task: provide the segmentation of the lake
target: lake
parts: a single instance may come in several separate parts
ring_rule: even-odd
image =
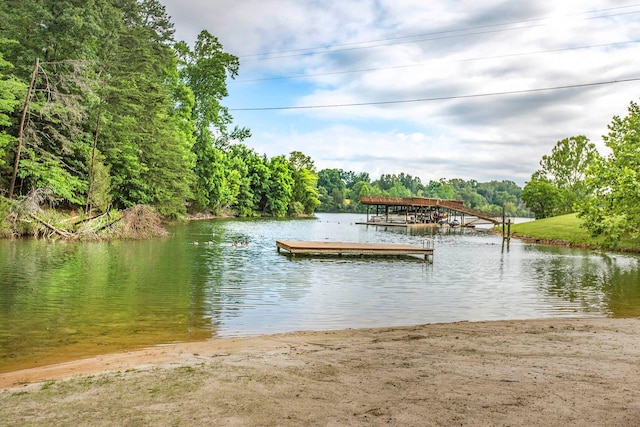
[[[145,241],[89,242],[51,242],[29,239],[0,242],[0,372],[35,366],[98,354],[166,343],[296,331],[408,325],[439,322],[520,319],[571,316],[603,316],[626,317],[640,316],[640,270],[639,257],[523,243],[515,239],[504,245],[500,236],[482,230],[441,228],[413,230],[355,225],[366,215],[340,214],[318,214],[316,219],[283,220],[263,219],[196,221],[171,227],[172,237]],[[377,258],[343,257],[292,257],[276,252],[275,239],[394,243],[434,246],[433,263],[410,257]]]

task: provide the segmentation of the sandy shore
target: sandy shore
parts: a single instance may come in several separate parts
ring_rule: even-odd
[[[412,425],[609,426],[640,426],[640,319],[599,319],[601,318],[437,324],[412,327],[297,333],[160,346],[138,351],[100,356],[62,364],[0,375],[0,425],[333,425]]]

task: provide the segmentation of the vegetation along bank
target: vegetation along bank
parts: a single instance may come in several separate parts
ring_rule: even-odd
[[[523,188],[511,181],[478,182],[474,180],[443,179],[422,183],[419,178],[403,173],[384,174],[373,180],[368,173],[329,169],[317,171],[313,159],[299,151],[270,158],[246,146],[251,130],[235,125],[223,101],[227,94],[227,80],[238,76],[240,59],[226,52],[216,37],[203,29],[193,46],[175,39],[172,21],[158,0],[107,2],[91,2],[79,8],[32,1],[0,3],[0,180],[0,236],[34,235],[61,238],[124,238],[163,234],[157,222],[195,216],[310,216],[317,210],[336,212],[364,212],[359,200],[361,195],[405,197],[416,196],[463,200],[467,206],[510,216],[526,216],[533,212],[538,219],[576,212],[580,226],[604,248],[639,247],[640,206],[637,202],[640,177],[640,111],[637,103],[631,102],[627,117],[614,117],[603,140],[608,150],[605,158],[585,136],[569,136],[556,144]]]

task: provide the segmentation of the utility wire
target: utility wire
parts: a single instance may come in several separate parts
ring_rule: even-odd
[[[450,30],[444,30],[436,32],[425,33],[410,35],[385,38],[381,39],[358,42],[354,42],[306,48],[288,50],[265,53],[249,54],[243,56],[239,56],[239,58],[244,58],[254,56],[262,56],[286,53],[311,51],[319,49],[328,49],[336,47],[351,46],[359,44],[373,43],[408,38],[419,37],[427,35],[442,34],[442,33],[463,31],[475,29],[489,28],[499,26],[510,25],[545,20],[554,18],[549,16],[547,17],[525,20],[479,26]],[[640,6],[640,4],[633,4],[631,5],[609,8],[560,16],[563,17],[567,17],[611,11],[612,10],[625,9]]]
[[[459,34],[435,37],[429,37],[408,41],[400,41],[374,45],[370,46],[363,46],[330,50],[305,53],[297,53],[286,55],[263,57],[265,58],[245,59],[242,61],[246,62],[264,60],[279,59],[307,55],[317,55],[367,49],[420,42],[441,40],[473,36],[510,31],[514,31],[539,27],[543,27],[550,24],[535,24],[531,25],[509,28],[497,29]],[[635,14],[640,13],[640,11],[587,18],[584,19],[595,19],[630,14]]]
[[[639,43],[640,40],[632,40],[630,41],[593,45],[572,47],[526,52],[515,53],[483,57],[467,58],[456,60],[436,60],[419,63],[376,68],[370,68],[351,70],[345,70],[329,72],[270,77],[251,79],[233,80],[233,83],[240,83],[279,80],[313,77],[332,75],[360,73],[367,72],[418,67],[424,66],[436,63],[453,63],[466,62],[514,57],[566,51],[607,47],[619,46],[627,44]]]
[[[438,37],[424,37],[427,36],[435,36],[449,33],[499,27],[502,26],[519,24],[542,21],[553,18],[550,17],[532,19],[456,29],[432,32],[360,42],[356,42],[332,45],[322,47],[298,49],[267,53],[254,54],[239,56],[237,57],[245,62],[250,61],[266,60],[308,55],[313,55],[372,48],[386,46],[452,38],[486,34],[490,33],[531,28],[549,25],[550,24],[539,24],[509,28],[496,29],[471,33],[457,34]],[[640,4],[636,4],[620,7],[561,16],[564,17],[577,16],[587,14],[603,12],[613,10],[640,6]],[[639,13],[638,11],[633,11],[606,15],[587,17],[580,20],[588,20],[606,18]],[[384,42],[391,42],[366,46],[354,46],[369,43],[381,43]],[[414,40],[408,40],[398,41],[409,38],[414,39],[417,37],[421,38]],[[333,49],[337,47],[341,49]]]
[[[302,106],[266,107],[244,108],[229,108],[229,111],[262,111],[285,110],[320,109],[349,107],[379,105],[387,105],[409,103],[428,102],[449,100],[475,98],[499,96],[550,91],[578,88],[601,86],[627,82],[640,81],[640,77],[634,77],[625,79],[597,82],[541,88],[499,92],[495,92],[476,94],[414,99],[371,102],[340,104]]]

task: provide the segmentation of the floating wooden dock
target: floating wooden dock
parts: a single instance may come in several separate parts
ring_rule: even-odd
[[[353,255],[386,256],[411,255],[419,255],[423,256],[426,262],[433,253],[433,247],[428,247],[422,248],[414,246],[402,244],[353,243],[347,242],[325,242],[303,241],[276,241],[276,245],[279,253],[281,249],[289,252],[293,257],[297,254],[330,254],[339,256],[345,254]]]

